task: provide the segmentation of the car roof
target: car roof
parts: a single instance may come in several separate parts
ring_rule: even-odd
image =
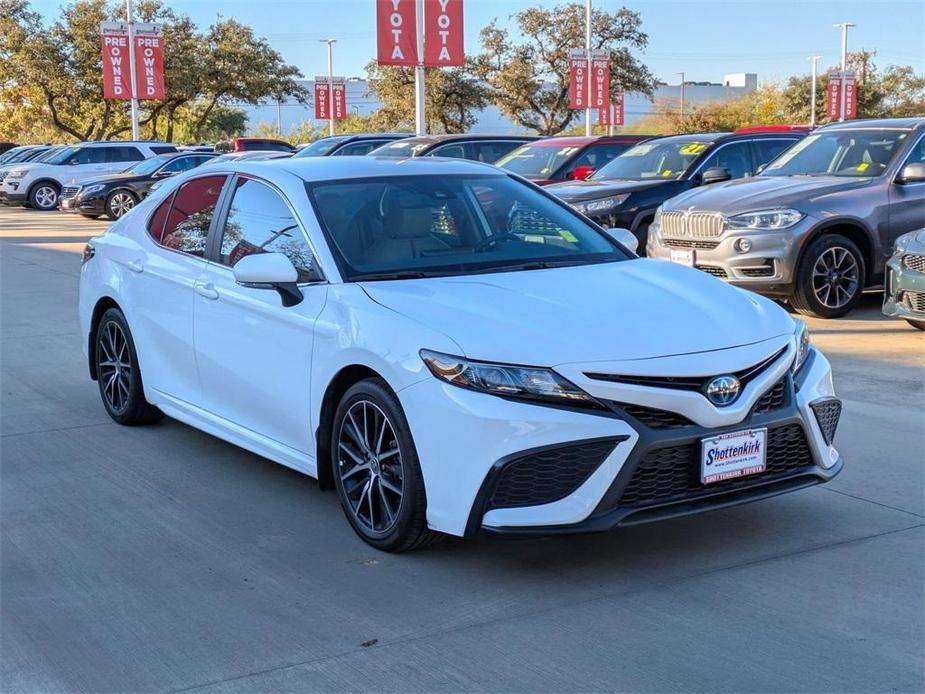
[[[405,142],[411,143],[432,144],[462,140],[472,141],[483,140],[512,140],[533,141],[538,139],[538,136],[525,135],[519,134],[441,134],[439,135],[424,135],[405,138]]]
[[[910,129],[925,126],[925,117],[911,117],[907,118],[873,119],[861,119],[832,123],[821,127],[827,130],[846,130],[862,128],[887,128]]]
[[[731,135],[733,133],[720,133],[714,132],[712,133],[690,133],[667,136],[658,136],[650,138],[647,142],[654,142],[658,143],[663,142],[684,142],[689,141],[714,142]]]
[[[363,157],[319,157],[289,158],[265,161],[254,164],[246,160],[239,162],[226,162],[229,169],[253,174],[257,176],[265,175],[267,171],[282,170],[309,182],[314,182],[327,180],[409,175],[491,175],[506,176],[507,173],[489,164],[462,159],[433,157],[403,158],[367,156]]]
[[[554,137],[543,138],[530,143],[535,146],[557,146],[582,147],[594,143],[605,143],[609,142],[620,143],[633,143],[652,138],[652,135],[617,135]]]

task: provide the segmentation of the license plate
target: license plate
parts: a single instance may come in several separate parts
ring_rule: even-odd
[[[687,266],[693,267],[695,263],[694,250],[690,249],[670,249],[670,261]]]
[[[701,481],[704,485],[760,473],[766,470],[766,453],[767,429],[750,429],[702,439],[701,472]]]

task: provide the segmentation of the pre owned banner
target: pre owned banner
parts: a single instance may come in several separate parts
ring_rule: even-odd
[[[103,67],[103,90],[105,99],[118,99],[127,100],[132,98],[131,89],[129,39],[128,24],[120,22],[103,22],[100,26]],[[141,100],[160,100],[165,98],[163,58],[163,38],[160,26],[153,24],[141,23],[135,25],[135,63],[134,67],[138,92],[137,98]]]
[[[826,100],[827,105],[826,110],[827,116],[831,118],[838,118],[841,114],[841,77],[839,72],[833,71],[829,71],[828,78]]]
[[[163,38],[161,29],[157,24],[135,24],[134,31],[136,84],[138,91],[137,99],[160,100],[165,99],[163,48]]]
[[[416,31],[416,21],[415,0],[377,0],[377,61],[381,65],[415,66],[418,62]]]
[[[599,124],[605,126],[620,126],[624,125],[624,93],[621,91],[615,93],[609,105],[604,107],[599,110],[598,119]]]
[[[131,99],[130,90],[128,24],[116,22],[103,22],[100,26],[103,69],[103,90],[105,99]]]
[[[582,110],[588,108],[590,103],[588,96],[588,80],[587,76],[588,66],[586,51],[579,49],[572,49],[570,52],[569,65],[569,74],[570,78],[569,87],[570,109]]]
[[[346,90],[345,79],[342,77],[334,77],[332,84],[331,106],[334,120],[342,120],[346,118]]]
[[[327,77],[322,77],[316,76],[314,83],[314,93],[315,119],[322,120],[326,120],[330,118],[330,109],[329,104],[330,100],[329,87]]]
[[[344,77],[334,77],[329,85],[327,77],[316,76],[314,86],[315,118],[319,120],[342,120],[346,118],[346,90]]]
[[[463,35],[463,0],[424,0],[425,65],[430,67],[463,66],[465,62]]]
[[[857,117],[857,85],[855,73],[851,72],[846,72],[842,77],[845,81],[845,119],[853,119]]]
[[[609,104],[610,82],[610,61],[609,54],[605,52],[596,52],[592,55],[591,66],[591,90],[590,88],[591,99],[590,108],[604,108]]]

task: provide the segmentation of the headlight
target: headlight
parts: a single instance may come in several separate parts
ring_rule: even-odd
[[[782,209],[778,210],[767,210],[745,213],[732,216],[725,219],[725,228],[735,230],[750,230],[761,231],[786,229],[796,224],[806,216],[802,213],[792,209]]]
[[[421,349],[420,356],[433,375],[439,379],[456,386],[504,397],[597,409],[606,409],[591,396],[550,369],[472,361],[464,358]]]
[[[894,254],[904,254],[908,249],[908,245],[916,234],[916,231],[899,236],[895,241],[893,250]]]
[[[11,170],[7,175],[7,179],[16,179],[24,177],[27,173],[27,170]]]
[[[791,370],[793,374],[797,373],[805,363],[810,352],[811,346],[811,342],[808,330],[804,322],[796,319],[796,328],[795,332],[797,348],[796,355]]]
[[[77,190],[79,194],[89,194],[101,191],[105,188],[105,184],[96,184],[85,187],[81,187]]]
[[[577,202],[571,205],[575,210],[583,214],[588,215],[600,214],[609,211],[618,207],[629,197],[629,193],[590,201]]]

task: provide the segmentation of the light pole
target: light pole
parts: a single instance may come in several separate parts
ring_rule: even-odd
[[[425,83],[424,52],[424,23],[425,19],[424,10],[425,2],[419,0],[415,2],[416,20],[416,43],[418,62],[415,67],[415,125],[416,135],[424,135],[426,130],[425,109]]]
[[[846,78],[847,64],[847,42],[848,28],[857,26],[854,23],[846,22],[834,24],[833,26],[842,29],[841,64],[840,110],[840,114],[839,121],[844,121],[846,110],[846,92],[847,82]]]
[[[587,66],[586,70],[588,77],[586,96],[585,123],[585,136],[591,136],[591,114],[590,101],[592,82],[592,76],[591,31],[591,23],[592,11],[591,0],[586,0],[585,15],[586,32],[585,41],[585,47]]]
[[[126,15],[128,27],[129,53],[129,66],[131,93],[131,99],[130,106],[131,112],[132,140],[139,140],[139,102],[137,96],[137,81],[135,67],[135,48],[134,27],[132,7],[132,0],[126,0]]]
[[[810,108],[810,128],[814,128],[816,123],[816,105],[817,83],[817,61],[822,57],[818,55],[814,55],[807,58],[811,61],[812,67],[811,89]]]
[[[336,43],[336,39],[328,38],[319,41],[327,44],[328,80],[328,98],[329,130],[329,135],[333,136],[335,131],[333,107],[333,44]]]
[[[683,126],[684,119],[685,91],[685,73],[683,72],[677,73],[680,77],[680,119]]]

